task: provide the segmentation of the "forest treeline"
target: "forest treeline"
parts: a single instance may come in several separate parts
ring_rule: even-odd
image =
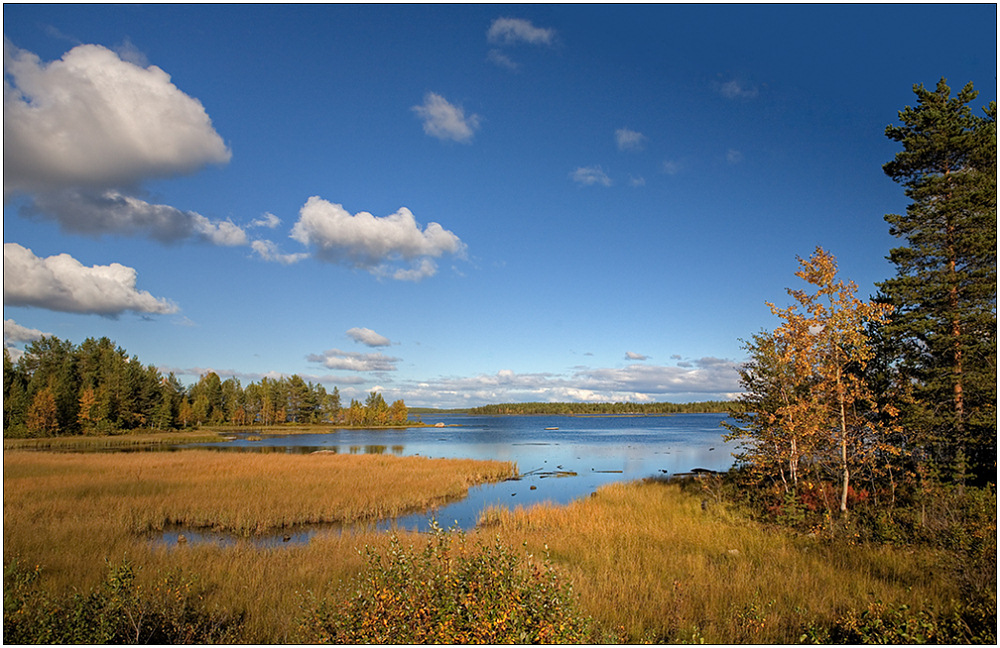
[[[607,403],[555,402],[537,402],[493,404],[472,408],[466,411],[471,415],[642,415],[692,413],[728,413],[734,403],[729,401],[704,401],[689,403],[643,403],[621,402]]]
[[[768,304],[781,325],[774,330],[762,330],[743,342],[749,360],[739,369],[743,393],[734,410],[730,438],[743,444],[739,461],[744,477],[766,486],[782,500],[845,513],[867,497],[896,503],[904,493],[925,492],[929,483],[939,480],[958,486],[995,484],[997,471],[997,354],[996,341],[997,185],[996,101],[990,102],[979,116],[968,105],[978,96],[970,82],[955,97],[943,78],[933,90],[914,85],[917,104],[899,111],[900,124],[887,126],[885,135],[902,147],[882,171],[902,186],[909,201],[905,213],[884,215],[891,234],[903,243],[888,254],[897,275],[876,285],[880,292],[868,301],[858,297],[855,283],[839,278],[835,256],[819,246],[808,259],[800,258],[797,275],[805,287],[787,290],[790,306]]]
[[[89,338],[78,346],[50,335],[30,343],[15,364],[4,348],[3,389],[3,415],[4,437],[10,438],[92,434],[99,435],[148,430],[166,430],[212,425],[265,426],[287,423],[309,424],[328,423],[349,426],[379,426],[406,425],[409,410],[401,399],[389,405],[379,393],[371,392],[363,403],[354,399],[343,407],[337,387],[328,392],[324,386],[305,381],[299,376],[261,379],[244,387],[236,377],[224,380],[211,371],[187,388],[171,373],[165,377],[152,365],[145,365],[107,338]]]

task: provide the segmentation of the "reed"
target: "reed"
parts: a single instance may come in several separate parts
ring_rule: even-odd
[[[50,593],[87,592],[107,581],[109,568],[126,560],[135,567],[137,583],[151,594],[174,573],[191,580],[201,611],[224,618],[241,618],[238,643],[288,643],[297,640],[298,622],[316,600],[347,601],[369,554],[391,555],[393,535],[365,530],[317,535],[306,545],[261,549],[249,539],[256,533],[311,522],[350,522],[425,508],[465,494],[470,485],[503,479],[517,472],[510,463],[368,455],[239,454],[192,450],[164,453],[72,454],[4,451],[4,565],[41,566],[38,586]],[[831,638],[830,628],[846,637],[895,637],[906,644],[912,635],[864,632],[888,618],[908,633],[911,623],[940,624],[923,610],[947,611],[963,593],[944,565],[948,554],[914,545],[904,547],[823,540],[764,526],[718,501],[707,502],[672,483],[641,482],[611,485],[569,505],[487,510],[478,529],[468,534],[471,547],[520,547],[536,556],[548,555],[560,579],[570,579],[581,612],[594,620],[597,637],[623,642],[791,643]],[[190,543],[172,547],[149,541],[148,533],[173,523],[229,530],[247,537],[228,545]],[[398,533],[402,547],[427,544],[418,534]]]
[[[583,610],[608,629],[616,629],[631,642],[792,643],[801,641],[810,627],[830,627],[847,612],[864,610],[870,603],[942,610],[960,598],[960,593],[938,567],[939,556],[928,550],[842,543],[832,544],[764,527],[717,503],[704,507],[701,500],[674,485],[652,482],[608,485],[592,496],[563,507],[541,505],[526,509],[493,509],[483,515],[480,525],[500,535],[510,546],[524,542],[538,552],[547,546],[555,563],[571,573]]]
[[[358,566],[350,556],[359,539],[353,535],[310,542],[308,560],[299,548],[283,548],[275,552],[258,550],[247,542],[231,547],[194,546],[170,551],[149,542],[147,534],[173,524],[224,530],[246,536],[301,524],[365,521],[420,510],[465,496],[470,485],[507,478],[517,471],[510,463],[375,455],[267,455],[188,450],[166,453],[132,453],[98,454],[4,451],[4,507],[3,544],[5,564],[15,558],[43,566],[44,583],[56,591],[95,586],[105,576],[107,560],[116,561],[127,555],[153,570],[189,567],[233,599],[227,604],[254,603],[238,592],[242,577],[251,578],[252,595],[277,588],[283,597],[301,589],[294,577],[309,569],[317,575],[303,580],[313,587],[343,571],[338,567],[328,574],[326,564]]]
[[[155,432],[115,435],[92,436],[80,435],[57,437],[12,439],[4,439],[4,450],[38,450],[101,451],[194,443],[207,443],[224,441],[223,437],[213,430],[182,432],[175,431],[167,432]]]

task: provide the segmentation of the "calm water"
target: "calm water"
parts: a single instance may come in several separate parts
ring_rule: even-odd
[[[432,515],[442,527],[458,526],[466,529],[474,527],[481,510],[492,505],[514,507],[543,502],[566,503],[589,494],[605,483],[690,472],[694,468],[724,471],[732,465],[735,444],[723,442],[722,414],[681,414],[668,416],[624,417],[508,416],[488,417],[450,415],[423,415],[426,424],[444,423],[447,427],[428,427],[403,430],[341,430],[333,433],[276,436],[250,440],[253,433],[237,435],[237,439],[220,444],[198,444],[227,450],[302,453],[324,450],[347,454],[381,453],[405,456],[488,459],[516,462],[523,479],[473,488],[466,499],[440,508],[382,523],[380,527],[426,530]],[[292,537],[295,542],[307,541],[314,531],[305,531]]]

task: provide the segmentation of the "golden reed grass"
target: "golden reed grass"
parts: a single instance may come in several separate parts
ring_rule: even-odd
[[[4,560],[43,565],[42,586],[53,592],[87,591],[106,577],[107,565],[126,558],[139,568],[140,581],[179,569],[205,586],[205,607],[247,614],[242,643],[286,643],[294,638],[295,622],[307,591],[322,597],[335,591],[364,568],[363,546],[385,553],[389,535],[372,531],[320,534],[305,545],[261,549],[245,539],[228,545],[190,543],[173,547],[148,541],[146,533],[169,523],[211,526],[248,534],[300,523],[355,520],[420,508],[463,495],[471,484],[506,478],[516,469],[507,463],[367,455],[263,455],[191,451],[126,454],[64,454],[4,451]],[[762,526],[719,504],[702,507],[701,499],[669,483],[632,483],[611,485],[569,505],[488,511],[470,541],[482,543],[498,536],[510,548],[523,544],[540,556],[547,548],[554,564],[571,578],[583,609],[611,635],[633,642],[795,643],[806,625],[828,623],[848,610],[862,610],[874,600],[890,605],[942,605],[959,594],[929,550],[825,543]],[[404,544],[423,544],[420,538],[400,533]]]
[[[147,533],[171,524],[222,529],[246,535],[299,524],[368,520],[418,510],[464,496],[471,485],[504,479],[516,473],[516,466],[503,462],[376,455],[223,453],[201,450],[147,453],[84,454],[4,451],[4,562],[16,559],[43,567],[43,585],[53,593],[94,588],[107,573],[106,561],[115,562],[125,557],[140,567],[140,579],[177,568],[194,575],[209,589],[213,605],[247,612],[247,639],[252,642],[281,642],[293,622],[301,594],[308,590],[323,592],[364,565],[356,550],[363,545],[381,546],[385,534],[367,533],[324,534],[305,546],[259,549],[247,540],[228,546],[193,544],[173,548],[149,541]]]
[[[541,505],[526,509],[495,509],[484,513],[480,523],[512,545],[527,542],[534,552],[548,547],[553,561],[571,574],[584,611],[608,629],[616,628],[632,642],[645,641],[731,643],[796,643],[809,623],[829,623],[846,610],[863,609],[869,602],[880,601],[890,605],[945,604],[959,595],[945,577],[933,575],[934,554],[924,550],[840,544],[836,546],[766,528],[720,505],[703,506],[701,499],[672,484],[640,482],[606,486],[590,497],[562,506]]]

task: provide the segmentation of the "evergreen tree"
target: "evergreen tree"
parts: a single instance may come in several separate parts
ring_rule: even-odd
[[[899,112],[900,125],[887,126],[886,136],[904,147],[884,168],[886,174],[904,187],[910,201],[905,214],[886,214],[891,234],[905,240],[905,246],[891,250],[889,259],[896,265],[897,276],[878,285],[885,299],[896,308],[887,332],[899,385],[912,386],[914,399],[905,412],[907,427],[919,432],[921,444],[935,461],[957,465],[959,472],[970,459],[980,476],[996,478],[996,256],[997,234],[996,187],[996,102],[991,102],[983,116],[974,115],[969,105],[978,95],[970,82],[953,98],[944,78],[933,91],[914,85],[918,103]]]

